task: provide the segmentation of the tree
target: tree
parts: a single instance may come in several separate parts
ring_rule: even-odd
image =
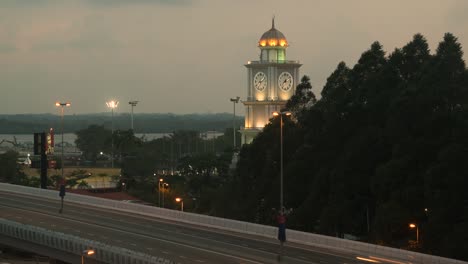
[[[76,146],[82,151],[84,156],[86,160],[90,160],[94,162],[97,160],[98,155],[100,152],[109,153],[111,152],[111,142],[112,132],[109,130],[104,128],[104,126],[90,125],[88,128],[80,130],[75,133],[77,137],[75,141]]]
[[[335,236],[351,234],[362,240],[403,248],[408,247],[408,240],[414,240],[414,234],[408,227],[408,223],[415,222],[419,225],[420,237],[419,250],[445,256],[468,259],[466,243],[461,242],[468,239],[468,196],[464,189],[468,184],[468,168],[464,160],[468,154],[468,74],[462,55],[461,46],[453,35],[448,33],[439,45],[435,54],[431,55],[425,38],[417,33],[412,40],[386,57],[381,45],[376,41],[362,55],[357,64],[350,69],[343,63],[339,63],[336,69],[330,76],[322,92],[322,98],[309,107],[303,107],[305,101],[293,96],[288,103],[290,111],[299,105],[300,118],[293,122],[285,121],[285,161],[284,165],[285,193],[285,203],[294,209],[289,218],[288,227]],[[268,208],[277,206],[278,175],[279,163],[278,120],[273,120],[254,140],[252,144],[242,147],[235,177],[230,183],[229,194],[235,194],[235,199],[230,201],[229,206],[235,209],[238,219],[255,221],[262,205]],[[267,220],[266,212],[263,222],[273,224]]]
[[[299,116],[301,113],[303,111],[311,106],[317,102],[316,98],[312,90],[312,86],[310,82],[310,78],[305,74],[301,79],[301,83],[297,85],[295,93],[288,101],[286,105],[286,109],[287,109],[294,113],[295,116]]]
[[[27,185],[28,181],[25,174],[21,170],[20,164],[18,164],[19,153],[10,150],[0,155],[0,182],[12,183],[13,184]]]

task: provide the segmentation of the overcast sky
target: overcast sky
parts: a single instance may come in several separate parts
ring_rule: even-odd
[[[70,101],[72,105],[65,114],[107,112],[105,101],[113,99],[121,102],[116,112],[130,112],[129,100],[140,100],[134,112],[157,113],[207,113],[232,112],[231,97],[246,98],[246,70],[243,65],[249,60],[257,60],[259,53],[257,42],[262,34],[271,27],[271,17],[275,15],[275,25],[286,37],[290,45],[287,51],[287,59],[300,61],[303,65],[300,72],[311,77],[315,94],[319,94],[327,78],[341,60],[353,67],[361,54],[377,39],[388,53],[408,43],[415,33],[422,33],[427,39],[433,52],[446,32],[453,32],[466,50],[468,45],[468,0],[287,0],[103,0],[0,0],[0,114],[45,113],[57,113],[54,101]],[[237,105],[237,114],[244,114],[243,105]]]

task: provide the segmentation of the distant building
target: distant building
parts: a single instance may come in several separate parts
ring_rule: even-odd
[[[249,61],[245,66],[247,69],[247,99],[241,102],[245,105],[245,124],[240,130],[242,137],[242,144],[250,144],[254,138],[264,127],[269,121],[274,111],[280,111],[295,92],[295,89],[299,81],[299,69],[301,65],[298,61],[286,60],[286,50],[289,45],[285,37],[280,31],[275,28],[274,19],[272,21],[272,28],[263,34],[258,43],[260,50],[260,60],[256,61]]]

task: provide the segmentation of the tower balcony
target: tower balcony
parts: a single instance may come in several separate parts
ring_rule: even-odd
[[[297,60],[262,60],[258,61],[249,61],[248,60],[247,65],[264,64],[299,64],[299,61]]]

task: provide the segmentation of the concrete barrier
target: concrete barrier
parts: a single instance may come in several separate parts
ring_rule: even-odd
[[[174,264],[176,263],[168,259],[149,255],[123,248],[107,245],[103,243],[53,231],[48,230],[38,227],[26,225],[4,219],[0,219],[0,233],[13,238],[38,244],[65,252],[68,252],[77,255],[78,260],[84,250],[90,249],[94,249],[95,253],[92,258],[94,258],[101,262],[108,263],[132,264],[136,263],[141,264]]]
[[[81,204],[113,209],[176,221],[224,230],[256,235],[268,238],[276,239],[277,235],[277,228],[272,226],[268,226],[234,220],[208,216],[142,205],[76,194],[67,194],[65,200]],[[413,263],[434,264],[444,263],[445,264],[468,264],[467,262],[424,254],[398,249],[338,238],[287,229],[287,236],[288,241],[306,245],[342,250],[366,256],[373,255],[406,261]],[[47,190],[16,185],[0,183],[0,190],[16,193],[24,193],[41,197],[55,199],[59,200],[58,191],[52,190]]]

